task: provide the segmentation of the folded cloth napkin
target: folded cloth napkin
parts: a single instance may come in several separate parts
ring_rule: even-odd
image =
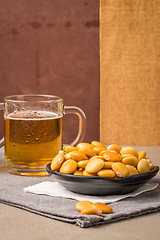
[[[34,213],[54,219],[74,224],[83,228],[88,227],[92,227],[98,225],[105,224],[125,219],[127,219],[145,214],[160,211],[160,184],[155,188],[150,191],[144,192],[136,196],[132,197],[128,197],[108,204],[113,208],[113,213],[109,214],[103,214],[102,216],[88,215],[82,215],[76,210],[75,206],[79,200],[72,199],[67,197],[54,196],[52,197],[47,195],[39,194],[32,194],[23,190],[31,186],[38,184],[41,182],[49,182],[53,180],[50,176],[46,177],[32,177],[18,176],[9,174],[4,164],[4,157],[3,149],[0,150],[0,202],[6,204],[26,210]],[[150,184],[155,183],[160,183],[160,176],[155,176],[150,182]]]
[[[49,182],[53,180],[50,176],[46,177],[32,177],[18,176],[7,173],[9,172],[4,168],[0,168],[0,202],[6,204],[16,207],[44,216],[57,220],[69,223],[75,224],[78,226],[83,228],[96,226],[113,222],[120,220],[127,219],[149,213],[156,212],[160,210],[160,184],[154,189],[150,191],[144,192],[134,197],[128,197],[119,201],[113,202],[109,204],[113,209],[113,213],[109,214],[102,214],[101,216],[89,215],[81,215],[79,211],[76,210],[76,204],[79,200],[72,199],[67,197],[54,196],[50,196],[41,194],[32,194],[23,190],[31,186],[38,184],[41,182]],[[156,175],[150,182],[150,184],[155,183],[160,183],[160,177]]]
[[[57,182],[55,182],[45,181],[26,188],[24,188],[24,192],[39,194],[42,194],[52,196],[56,196],[74,199],[79,201],[86,200],[90,201],[94,203],[95,202],[111,203],[130,197],[134,197],[144,192],[150,191],[154,189],[158,186],[158,183],[149,183],[145,185],[131,193],[127,194],[120,195],[104,196],[92,196],[75,193],[68,190],[62,186]]]

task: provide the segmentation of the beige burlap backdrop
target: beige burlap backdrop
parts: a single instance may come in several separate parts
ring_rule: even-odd
[[[156,145],[160,145],[160,1],[154,0],[150,1],[144,0],[100,0],[100,7],[100,80],[100,141],[106,144],[116,143],[122,145],[141,145],[145,146]]]

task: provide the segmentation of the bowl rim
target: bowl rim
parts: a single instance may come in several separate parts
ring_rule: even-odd
[[[52,171],[50,167],[51,163],[49,163],[48,165],[47,163],[46,169],[50,176],[51,175],[55,175],[67,178],[82,179],[83,176],[83,179],[96,179],[115,181],[120,181],[137,178],[142,178],[151,174],[154,173],[156,174],[159,170],[159,166],[154,166],[154,168],[148,172],[143,173],[139,174],[131,175],[126,177],[118,178],[112,178],[96,176],[85,176],[69,174],[61,173],[57,171]]]

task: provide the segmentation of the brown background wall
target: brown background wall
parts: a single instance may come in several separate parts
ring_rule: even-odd
[[[35,93],[58,95],[64,98],[65,105],[74,105],[83,109],[87,116],[87,130],[85,140],[89,142],[94,139],[99,140],[99,0],[83,0],[79,1],[71,0],[67,1],[63,0],[0,0],[0,94],[0,101],[2,102],[4,97],[12,94]],[[75,137],[77,133],[77,117],[72,118],[67,115],[64,118],[64,132],[63,139],[65,143],[71,142]],[[2,136],[3,125],[1,124],[0,132]]]
[[[101,109],[100,120],[100,140],[106,144],[116,143],[122,145],[160,145],[160,1],[154,0],[150,1],[144,0],[121,0],[109,1],[101,0],[100,16],[100,35],[101,57],[100,61],[101,69],[101,84],[100,88],[101,96],[100,111]]]

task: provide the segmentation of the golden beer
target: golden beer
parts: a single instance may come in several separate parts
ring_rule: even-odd
[[[31,111],[24,111],[10,114],[4,118],[5,124],[5,160],[10,172],[23,175],[47,175],[46,166],[53,158],[58,152],[61,148],[62,142],[62,117],[58,116],[54,113],[46,111]]]

